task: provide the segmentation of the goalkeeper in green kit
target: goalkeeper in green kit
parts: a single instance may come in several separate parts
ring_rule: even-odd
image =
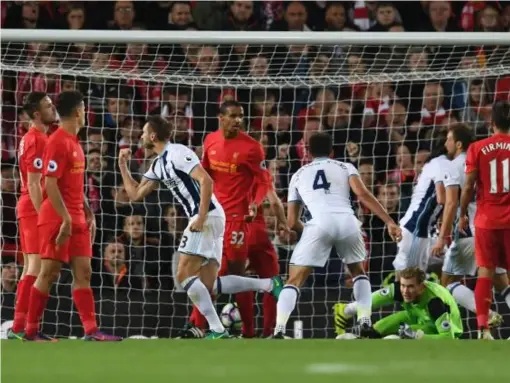
[[[403,309],[376,322],[372,328],[354,328],[353,333],[361,338],[383,338],[390,335],[397,335],[402,339],[452,339],[460,337],[463,332],[463,326],[459,309],[453,297],[447,289],[436,283],[426,281],[426,274],[418,268],[407,268],[400,273],[400,281],[393,284],[372,294],[372,308],[375,309],[398,302]],[[335,329],[338,335],[345,334],[345,329],[348,321],[356,312],[356,302],[348,303],[338,303],[334,305]]]

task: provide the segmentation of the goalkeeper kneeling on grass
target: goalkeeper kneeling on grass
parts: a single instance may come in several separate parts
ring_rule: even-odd
[[[418,268],[407,268],[400,273],[400,280],[383,289],[377,291],[372,294],[372,308],[375,309],[398,302],[403,309],[378,321],[368,330],[353,328],[353,334],[361,338],[382,338],[392,335],[396,335],[402,339],[437,339],[458,338],[463,332],[463,326],[459,309],[454,299],[448,290],[437,283],[426,281],[426,274]],[[348,303],[338,303],[334,305],[335,328],[338,335],[343,335],[348,321],[356,312],[356,302]]]

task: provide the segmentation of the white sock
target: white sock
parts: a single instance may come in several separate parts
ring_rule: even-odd
[[[273,286],[272,280],[268,278],[262,279],[245,277],[233,275],[218,277],[214,284],[213,291],[216,294],[232,294],[249,291],[259,291],[270,292]]]
[[[358,307],[357,302],[351,302],[346,306],[344,311],[346,315],[353,316],[357,313]]]
[[[208,322],[209,328],[213,331],[221,333],[225,331],[225,329],[217,313],[208,290],[206,287],[198,277],[193,276],[184,280],[181,284],[186,291],[189,298],[198,309]]]
[[[501,295],[504,299],[508,307],[510,308],[510,286],[508,286],[500,293]]]
[[[285,334],[286,328],[287,323],[291,314],[294,310],[296,305],[299,292],[298,288],[292,285],[285,285],[280,294],[277,304],[276,326],[275,327],[274,334],[281,333]]]
[[[358,321],[364,318],[371,319],[372,309],[372,298],[371,285],[369,280],[366,275],[359,275],[353,279],[353,292],[354,298],[357,303],[357,311]]]
[[[447,288],[450,292],[458,304],[469,311],[476,312],[476,307],[474,293],[471,289],[467,288],[466,286],[459,282],[455,282],[448,285]]]

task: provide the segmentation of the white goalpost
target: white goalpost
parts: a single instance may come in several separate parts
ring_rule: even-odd
[[[338,32],[107,31],[95,30],[1,30],[0,66],[2,99],[2,144],[6,146],[2,161],[2,177],[17,178],[15,148],[28,123],[21,109],[24,97],[31,91],[46,91],[53,99],[62,90],[77,89],[85,95],[88,118],[80,137],[87,156],[86,194],[96,214],[99,228],[94,247],[93,282],[101,328],[125,336],[172,337],[186,322],[190,309],[185,295],[173,286],[172,261],[183,228],[184,214],[166,191],[158,190],[141,204],[130,204],[123,189],[117,163],[119,148],[130,147],[135,152],[131,170],[140,176],[155,155],[139,146],[142,125],[149,114],[160,114],[168,118],[174,128],[174,141],[186,144],[200,155],[204,135],[217,129],[217,111],[222,101],[235,98],[245,106],[246,130],[263,143],[278,194],[285,200],[288,184],[294,171],[309,160],[304,141],[313,131],[325,130],[333,136],[335,157],[357,166],[364,181],[397,220],[409,205],[414,183],[440,134],[454,121],[470,123],[478,139],[490,134],[490,109],[494,100],[510,99],[510,39],[507,33]],[[325,268],[317,270],[304,287],[294,318],[303,321],[304,337],[333,338],[332,304],[351,299],[350,280],[340,261],[333,256]],[[357,206],[370,255],[366,265],[374,288],[391,282],[396,247],[386,235],[382,223]],[[44,318],[45,333],[72,337],[81,334],[70,296],[70,272],[64,271],[54,291]],[[292,249],[275,232],[275,219],[267,208],[265,219],[279,257],[281,273],[285,274]],[[505,316],[506,326],[501,327],[499,336],[510,337],[510,310],[496,293],[495,307]],[[2,216],[2,240],[15,248],[18,242],[15,231],[3,229],[10,216]],[[428,274],[435,279],[441,269],[441,259],[432,260]],[[471,313],[466,315],[466,334],[471,337],[476,330]],[[261,300],[257,298],[257,329],[261,330]],[[220,297],[218,310],[230,298]],[[1,190],[8,195],[16,195],[15,190]]]

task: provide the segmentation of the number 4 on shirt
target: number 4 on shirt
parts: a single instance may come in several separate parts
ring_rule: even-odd
[[[314,179],[313,188],[315,190],[320,189],[324,189],[328,192],[331,184],[327,181],[327,179],[324,170],[323,171],[322,169],[317,171]]]

